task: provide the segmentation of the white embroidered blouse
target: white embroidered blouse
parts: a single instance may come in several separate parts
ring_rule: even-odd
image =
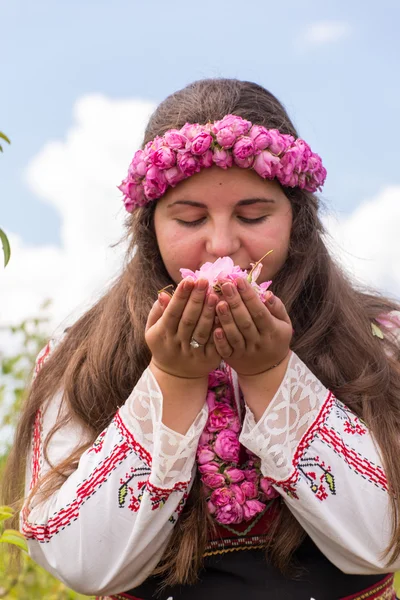
[[[111,595],[135,588],[149,576],[161,557],[190,490],[196,468],[196,448],[207,419],[206,403],[184,436],[162,424],[162,393],[150,370],[146,369],[128,399],[92,446],[81,456],[78,467],[49,499],[42,503],[36,496],[21,512],[21,530],[27,538],[31,557],[70,587],[83,594]],[[293,352],[282,384],[258,423],[247,406],[239,441],[262,459],[262,473],[275,481],[274,486],[307,533],[331,562],[344,572],[356,574],[374,574],[391,572],[400,569],[400,558],[387,569],[381,555],[390,540],[391,523],[387,484],[378,448],[365,424],[328,390]],[[43,444],[47,434],[60,416],[61,391],[36,417],[31,454],[26,472],[26,494],[50,468],[43,454]],[[54,465],[70,455],[74,448],[85,440],[85,431],[78,424],[71,422],[52,437],[48,450],[48,459]],[[37,369],[43,364],[51,350],[51,342],[38,358]],[[232,372],[236,398],[239,404],[237,379]]]

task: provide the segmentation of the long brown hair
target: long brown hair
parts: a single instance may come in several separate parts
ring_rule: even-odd
[[[273,279],[273,292],[284,301],[295,329],[292,348],[328,389],[366,421],[380,448],[389,483],[391,505],[393,510],[393,534],[386,555],[392,560],[400,554],[400,460],[400,387],[399,350],[388,333],[382,341],[371,334],[371,322],[381,314],[400,307],[395,302],[375,292],[361,289],[351,282],[329,254],[324,241],[325,232],[318,213],[319,201],[315,195],[301,190],[284,188],[293,208],[293,222],[288,258],[282,269]],[[150,353],[143,336],[148,313],[159,289],[172,283],[161,259],[153,226],[154,203],[128,216],[126,224],[129,246],[122,274],[105,296],[71,327],[62,343],[41,370],[30,391],[24,406],[4,479],[4,499],[7,504],[14,502],[23,495],[23,477],[36,411],[63,386],[63,399],[71,416],[85,424],[92,442],[111,421],[116,411],[126,400],[150,360]],[[239,115],[253,122],[297,137],[297,133],[281,103],[269,92],[255,83],[226,79],[210,79],[196,82],[168,97],[153,114],[146,129],[144,143],[172,128],[180,128],[187,122],[203,123],[220,119],[227,114]],[[184,511],[177,523],[157,571],[169,585],[193,582],[201,565],[207,538],[205,523],[208,515],[198,480],[196,480]],[[274,564],[284,572],[304,536],[302,528],[283,503],[266,553]],[[77,448],[73,455],[51,472],[48,478],[47,495],[56,489],[75,466],[86,445]]]

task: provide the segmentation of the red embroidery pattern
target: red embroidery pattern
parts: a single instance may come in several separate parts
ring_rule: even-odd
[[[346,445],[341,437],[331,428],[324,426],[319,433],[319,437],[330,447],[334,450],[334,452],[341,456],[345,461],[354,471],[365,479],[374,484],[385,491],[388,490],[387,480],[384,472],[380,466],[374,464],[351,448]]]
[[[367,589],[350,596],[340,599],[343,600],[396,600],[396,594],[394,588],[394,574],[390,574],[381,581],[371,587]]]
[[[41,446],[42,424],[42,413],[40,409],[39,409],[36,414],[34,425],[33,437],[32,444],[32,476],[30,486],[31,491],[36,484],[37,484],[40,472],[41,462]]]
[[[150,499],[152,504],[152,510],[155,510],[161,506],[163,506],[166,502],[171,493],[175,491],[186,491],[190,482],[189,481],[185,482],[178,482],[171,488],[160,488],[155,486],[151,483],[147,482],[146,488],[150,495]]]
[[[105,429],[97,438],[90,449],[89,448],[88,453],[99,453],[102,449],[106,433]]]
[[[118,501],[120,509],[124,507],[130,494],[130,499],[128,507],[131,511],[136,512],[139,510],[140,505],[145,487],[151,471],[149,465],[145,465],[139,468],[131,467],[130,471],[125,476],[125,478],[120,478],[120,486],[118,492]],[[145,479],[137,482],[137,487],[139,491],[139,495],[135,497],[135,492],[130,483],[135,477],[145,477]]]
[[[50,340],[47,344],[39,353],[36,359],[35,367],[34,371],[34,375],[33,380],[36,377],[42,367],[49,357],[51,353],[53,345],[53,340]]]
[[[127,441],[135,453],[150,466],[152,462],[152,458],[149,452],[138,443],[131,432],[127,428],[123,422],[118,411],[115,416],[113,421],[121,434]]]

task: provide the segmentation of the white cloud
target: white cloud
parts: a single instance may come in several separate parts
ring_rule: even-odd
[[[134,151],[139,147],[148,118],[154,108],[152,104],[138,100],[117,101],[108,99],[99,94],[80,98],[75,105],[73,123],[64,140],[49,142],[28,166],[26,175],[29,186],[39,198],[55,207],[61,218],[61,248],[47,245],[32,247],[25,245],[19,237],[11,234],[12,258],[6,269],[0,273],[1,301],[0,310],[0,324],[13,323],[37,314],[44,299],[51,298],[54,302],[51,310],[52,328],[67,318],[74,319],[101,294],[108,282],[118,273],[124,250],[121,246],[112,250],[109,246],[122,238],[125,213],[120,193],[116,187],[124,176]]]
[[[339,258],[341,263],[352,276],[362,283],[375,287],[388,294],[400,298],[400,194],[400,186],[390,186],[385,188],[376,196],[361,203],[350,215],[341,217],[328,216],[324,221],[331,236],[329,244],[333,253]]]
[[[351,32],[351,28],[348,23],[341,21],[321,21],[310,24],[306,29],[302,37],[303,41],[311,45],[320,45],[330,43],[332,43],[349,36]]]

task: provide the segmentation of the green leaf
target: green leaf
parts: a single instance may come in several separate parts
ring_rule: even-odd
[[[25,538],[22,534],[15,530],[7,529],[3,533],[0,537],[0,543],[7,543],[12,544],[18,547],[28,553],[28,548],[27,543]]]
[[[325,472],[325,478],[326,482],[328,485],[331,492],[334,493],[335,491],[335,484],[333,475],[331,473],[327,472],[326,474]]]
[[[382,331],[381,330],[375,323],[371,322],[371,324],[372,334],[380,339],[384,339],[384,336]]]
[[[8,519],[13,516],[14,512],[10,507],[6,506],[0,506],[0,522],[1,522]]]
[[[0,240],[2,241],[4,256],[4,267],[6,267],[10,259],[11,253],[10,245],[8,239],[6,235],[2,229],[0,229]]]
[[[7,142],[9,144],[11,144],[11,142],[9,138],[3,133],[0,130],[0,138],[1,138]]]

